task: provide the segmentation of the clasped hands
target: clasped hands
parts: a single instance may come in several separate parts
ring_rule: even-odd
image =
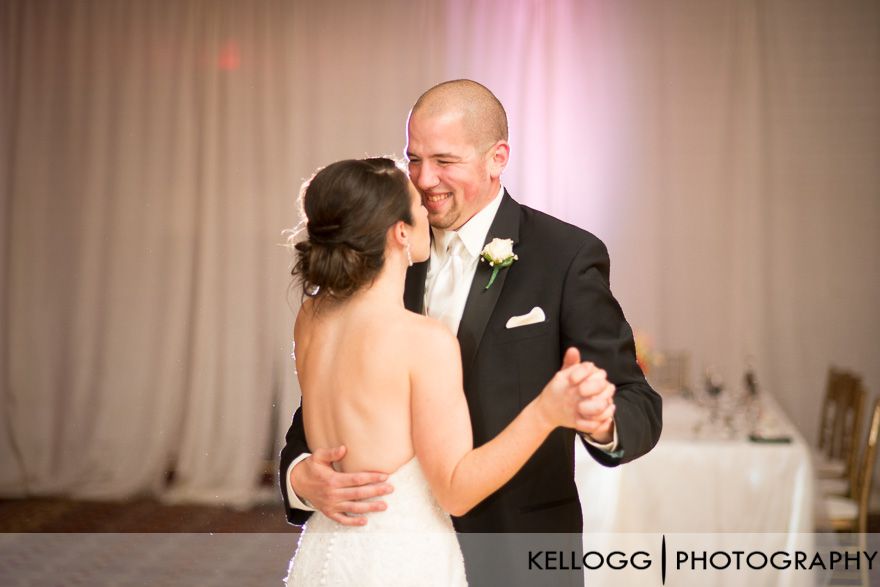
[[[360,527],[368,522],[361,514],[386,510],[386,502],[372,499],[392,493],[393,487],[387,482],[388,474],[377,472],[340,473],[335,470],[331,463],[341,460],[347,452],[346,446],[316,449],[313,454],[296,465],[290,473],[291,485],[297,495],[328,517],[343,525]],[[565,353],[562,366],[542,393],[543,397],[552,387],[556,412],[563,405],[565,425],[585,434],[595,443],[604,444],[612,442],[614,435],[614,400],[615,386],[608,381],[606,372],[589,362],[581,362],[579,350],[571,346]]]
[[[574,347],[569,347],[565,353],[561,370],[554,376],[554,380],[561,377],[565,380],[563,395],[567,396],[567,403],[572,413],[566,420],[564,425],[585,434],[596,444],[608,444],[614,440],[614,421],[613,416],[616,408],[614,402],[615,386],[607,380],[607,372],[590,362],[580,362],[580,352]]]

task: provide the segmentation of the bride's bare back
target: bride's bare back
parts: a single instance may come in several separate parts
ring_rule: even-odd
[[[313,300],[307,300],[297,319],[295,333],[295,352],[297,369],[303,396],[304,420],[308,445],[315,447],[347,446],[349,451],[337,467],[346,472],[374,470],[391,474],[415,455],[412,439],[410,358],[419,324],[428,320],[395,305],[381,305],[354,298],[346,303],[321,306],[317,313]]]
[[[556,425],[573,418],[575,397],[563,398],[568,387],[585,379],[586,371],[571,382],[560,373],[554,379],[556,392],[544,400],[554,408],[537,408],[535,399],[499,436],[477,449],[473,449],[470,419],[462,386],[461,361],[457,341],[440,322],[409,312],[397,304],[382,303],[356,296],[344,302],[317,308],[314,301],[306,300],[295,324],[296,362],[303,398],[302,404],[307,444],[312,447],[347,446],[346,457],[337,466],[343,472],[377,471],[391,474],[416,455],[439,505],[454,515],[462,515],[512,476]]]

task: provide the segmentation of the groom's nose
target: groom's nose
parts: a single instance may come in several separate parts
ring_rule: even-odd
[[[439,182],[439,177],[437,171],[436,165],[429,161],[422,161],[416,170],[416,176],[411,178],[419,189],[426,191],[437,186]]]

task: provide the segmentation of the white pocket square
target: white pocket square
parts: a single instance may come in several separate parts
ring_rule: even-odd
[[[546,320],[546,317],[543,311],[540,307],[534,307],[529,313],[524,315],[511,317],[506,324],[506,328],[509,329],[515,328],[532,324],[540,323]]]

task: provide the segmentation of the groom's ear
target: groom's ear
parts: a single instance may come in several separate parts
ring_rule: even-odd
[[[499,140],[490,147],[486,154],[488,171],[491,179],[498,179],[508,163],[510,151],[509,144],[504,140]]]

